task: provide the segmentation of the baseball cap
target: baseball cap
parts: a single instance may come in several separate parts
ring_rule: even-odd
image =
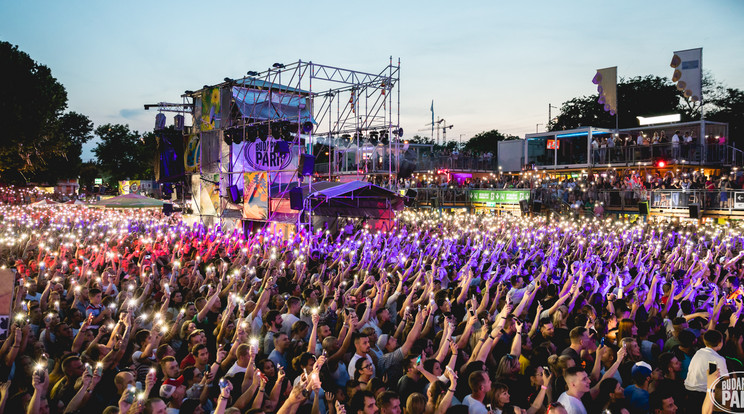
[[[381,334],[378,338],[377,342],[377,346],[379,349],[383,349],[387,344],[389,339],[389,335],[387,334]]]

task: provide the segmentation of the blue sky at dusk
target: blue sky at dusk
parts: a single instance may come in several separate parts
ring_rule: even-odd
[[[436,115],[454,126],[448,138],[467,137],[491,128],[522,137],[548,121],[548,103],[558,106],[567,99],[595,92],[591,79],[598,68],[617,65],[620,78],[644,75],[672,76],[669,64],[674,50],[703,47],[703,67],[727,86],[744,89],[744,1],[557,1],[387,2],[288,1],[284,2],[104,1],[0,1],[0,6],[0,39],[17,45],[35,60],[50,67],[55,77],[68,89],[69,109],[88,115],[95,124],[124,123],[141,132],[153,129],[155,112],[143,110],[143,104],[161,101],[179,102],[183,91],[221,82],[224,77],[240,78],[249,70],[263,71],[276,62],[288,63],[300,60],[375,73],[387,65],[390,56],[401,59],[401,125],[409,137],[431,120],[430,107],[433,98]]]

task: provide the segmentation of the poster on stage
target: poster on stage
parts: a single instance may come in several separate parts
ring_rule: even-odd
[[[268,172],[267,179],[273,185],[283,185],[296,178],[296,171],[298,167],[298,161],[297,146],[287,141],[289,151],[285,153],[279,152],[278,140],[257,140],[253,142],[243,142],[231,145],[231,172]],[[235,185],[240,189],[244,189],[244,174],[239,174],[231,175],[231,185]]]
[[[187,174],[191,173],[192,174],[198,172],[199,170],[201,159],[201,151],[200,138],[199,134],[192,134],[185,137],[184,153],[184,169]]]
[[[243,177],[245,184],[243,196],[244,203],[243,208],[243,218],[254,220],[264,220],[268,219],[268,205],[269,201],[268,184],[268,172],[246,172]]]

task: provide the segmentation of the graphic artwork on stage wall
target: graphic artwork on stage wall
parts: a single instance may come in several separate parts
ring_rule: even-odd
[[[193,134],[186,137],[184,148],[185,152],[184,157],[184,167],[186,173],[197,173],[199,170],[201,154],[200,138],[198,134]]]
[[[246,219],[259,220],[266,220],[268,217],[268,205],[269,201],[268,186],[268,177],[266,172],[245,172],[244,179],[245,184],[243,197],[244,203],[243,217]]]

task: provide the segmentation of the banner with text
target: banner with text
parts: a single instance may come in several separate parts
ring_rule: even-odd
[[[530,190],[471,190],[470,193],[471,202],[476,203],[512,204],[517,204],[522,200],[528,200],[530,196]]]

